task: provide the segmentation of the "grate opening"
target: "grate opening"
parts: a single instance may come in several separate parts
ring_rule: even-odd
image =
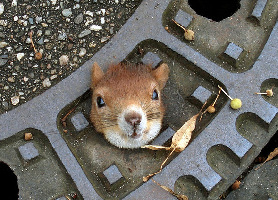
[[[226,1],[220,0],[209,0],[211,1],[203,0],[188,0],[188,2],[190,6],[197,14],[202,16],[213,20],[219,22],[228,17],[232,16],[240,7],[240,0],[224,0]]]
[[[19,198],[18,193],[19,195],[19,191],[17,181],[17,177],[14,173],[12,169],[5,163],[1,161],[0,162],[0,177],[1,182],[0,185],[0,189],[1,199],[8,199],[15,200]]]

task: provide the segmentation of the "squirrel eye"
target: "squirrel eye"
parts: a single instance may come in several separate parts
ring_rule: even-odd
[[[156,89],[153,91],[152,98],[154,100],[158,100],[159,96],[158,98],[158,93]]]
[[[100,108],[106,105],[103,99],[99,96],[98,98],[97,96],[97,104],[99,108]]]

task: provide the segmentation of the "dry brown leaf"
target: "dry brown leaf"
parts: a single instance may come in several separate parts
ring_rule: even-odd
[[[174,196],[177,197],[178,200],[188,200],[188,197],[185,195],[178,194],[176,193],[172,190],[166,186],[164,186],[160,184],[154,180],[153,179],[151,180],[163,189],[165,190]]]
[[[192,134],[193,130],[194,131],[196,123],[196,120],[199,115],[199,113],[195,115],[190,119],[173,135],[172,142],[170,147],[167,147],[155,145],[147,145],[140,147],[143,148],[147,148],[153,150],[160,150],[164,149],[167,150],[171,150],[175,149],[176,152],[180,152],[184,150],[188,144],[191,138]]]
[[[171,149],[175,149],[176,152],[180,152],[184,150],[188,144],[191,138],[193,132],[195,128],[197,118],[199,115],[199,113],[195,115],[182,126],[174,135],[172,139]]]
[[[257,170],[264,164],[268,161],[272,160],[272,159],[278,155],[278,147],[273,150],[275,151],[273,151],[269,154],[267,158],[260,166],[255,169],[256,170]]]

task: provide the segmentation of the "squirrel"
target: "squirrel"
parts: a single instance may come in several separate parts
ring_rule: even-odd
[[[162,125],[162,122],[165,111],[164,105],[163,105],[161,93],[168,79],[169,73],[169,68],[167,64],[163,63],[159,65],[156,69],[152,69],[151,66],[140,64],[123,64],[111,65],[105,74],[95,61],[92,67],[91,79],[92,103],[90,118],[97,132],[103,133],[105,138],[112,144],[120,148],[139,148],[153,140],[158,135]]]

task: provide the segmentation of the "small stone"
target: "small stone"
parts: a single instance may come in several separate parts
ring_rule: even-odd
[[[49,78],[48,78],[44,79],[44,80],[42,84],[43,84],[43,87],[50,87],[51,86],[51,82],[50,82]]]
[[[50,78],[50,80],[56,79],[57,77],[57,75],[52,75]]]
[[[15,81],[14,77],[9,77],[8,80],[9,82],[14,83]]]
[[[94,16],[93,13],[94,12],[88,11],[87,10],[85,14],[90,16],[93,17]]]
[[[74,20],[75,25],[76,24],[80,24],[83,20],[83,14],[81,13],[78,15],[77,16]]]
[[[96,47],[96,43],[92,42],[90,44],[89,42],[89,47],[92,48]]]
[[[101,43],[103,43],[109,40],[110,39],[109,35],[108,37],[102,37],[101,39]]]
[[[9,105],[8,102],[4,101],[3,100],[2,105],[5,110],[8,110],[9,109]]]
[[[29,18],[29,22],[32,26],[34,23],[34,19],[33,18]]]
[[[59,59],[60,65],[63,66],[67,65],[69,60],[68,56],[66,55],[62,55]]]
[[[67,9],[64,9],[62,12],[63,16],[68,17],[70,17],[72,14],[71,8]]]
[[[45,33],[46,36],[50,36],[51,34],[51,30],[46,30]]]
[[[4,7],[3,3],[0,3],[0,15],[2,15],[4,11]]]
[[[106,9],[101,9],[101,12],[104,17],[106,11],[104,10]]]
[[[46,23],[42,23],[40,24],[44,27],[48,27],[48,24]]]
[[[102,29],[102,27],[97,25],[92,25],[90,28],[90,30],[94,31],[98,31]]]
[[[52,5],[56,5],[57,1],[58,0],[51,0]]]
[[[60,40],[66,40],[67,36],[68,35],[64,32],[61,32],[58,36],[58,40],[62,41]]]
[[[11,5],[13,6],[17,6],[17,0],[13,0]]]
[[[25,141],[28,141],[33,139],[32,133],[25,133],[24,137]]]
[[[42,34],[43,33],[42,30],[38,30],[37,33],[37,37],[40,37]]]
[[[78,38],[82,38],[90,34],[91,34],[91,30],[85,29],[87,30],[83,30],[78,36]]]
[[[0,48],[3,48],[7,46],[9,44],[6,42],[0,42]]]
[[[103,17],[101,17],[101,24],[104,24],[105,22],[105,18]]]
[[[37,43],[37,44],[42,45],[44,44],[44,38],[42,38],[38,40]]]
[[[28,37],[26,40],[26,44],[31,44],[31,39]]]
[[[27,77],[23,77],[23,81],[26,82],[30,79]]]
[[[17,105],[19,102],[19,96],[15,96],[11,98],[11,101],[12,105]]]
[[[54,70],[50,70],[52,71],[50,72],[52,75],[56,73],[57,73],[56,69],[52,69]]]
[[[14,16],[14,20],[15,22],[18,21],[19,17],[18,19],[18,16]]]
[[[23,58],[25,54],[23,53],[18,53],[17,56],[17,58],[19,61]]]
[[[80,51],[79,56],[82,57],[86,54],[86,49],[85,48],[81,48]]]
[[[42,17],[37,16],[36,19],[35,19],[37,24],[41,23],[42,21]]]
[[[8,55],[0,55],[0,66],[2,66],[6,64],[8,60]]]

